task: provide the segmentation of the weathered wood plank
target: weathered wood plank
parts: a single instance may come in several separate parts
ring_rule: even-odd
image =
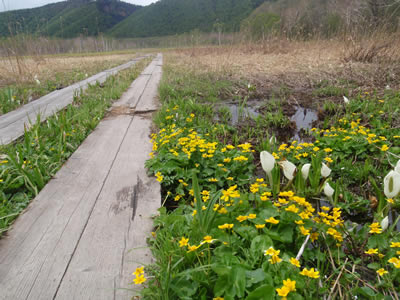
[[[111,116],[102,121],[96,129],[85,141],[31,204],[24,215],[18,218],[8,236],[0,241],[0,299],[129,299],[127,292],[118,288],[128,288],[137,262],[149,263],[151,259],[150,251],[145,248],[132,251],[129,250],[146,245],[146,237],[151,231],[152,224],[151,215],[155,213],[160,204],[160,186],[153,178],[147,177],[144,164],[151,149],[149,139],[151,119],[149,115],[134,116],[122,114]],[[147,83],[136,84],[136,88],[141,97],[136,97],[133,90],[128,91],[120,100],[125,103],[152,103],[153,99],[148,97],[155,94],[148,90],[157,88],[153,76],[160,77],[157,70],[157,65],[153,64],[150,74],[141,77],[147,77]],[[132,198],[135,185],[138,192],[136,200]],[[131,214],[136,211],[135,218]]]
[[[24,131],[24,126],[29,126],[30,122],[35,122],[37,118],[38,114],[40,114],[42,122],[49,116],[62,109],[73,101],[73,96],[81,91],[86,89],[88,85],[97,82],[103,83],[109,76],[116,74],[119,71],[130,67],[145,57],[140,57],[124,64],[108,70],[99,73],[79,82],[60,90],[55,91],[4,115],[0,116],[0,145],[8,144],[23,135]]]

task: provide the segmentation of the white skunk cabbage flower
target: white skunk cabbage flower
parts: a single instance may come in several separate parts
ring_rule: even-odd
[[[387,215],[381,222],[382,231],[385,231],[388,227],[389,223],[389,219]]]
[[[331,169],[324,163],[322,163],[321,171],[321,175],[325,178],[329,176],[331,172]]]
[[[292,180],[294,177],[295,172],[296,170],[296,166],[292,163],[286,160],[279,162],[279,163],[283,170],[284,174],[284,175],[288,180]]]
[[[301,170],[302,176],[305,181],[308,177],[311,165],[310,163],[306,163],[308,164],[304,164]]]
[[[394,171],[398,172],[399,174],[400,172],[400,160],[399,160],[396,165],[394,169]]]
[[[330,199],[332,199],[333,193],[334,195],[334,189],[329,185],[330,184],[326,182],[324,186],[324,194]]]
[[[392,170],[388,173],[384,179],[384,193],[387,198],[393,198],[397,196],[399,194],[400,190],[400,173]]]
[[[275,159],[273,156],[273,155],[266,151],[262,151],[260,154],[260,158],[262,167],[264,171],[268,174],[271,173],[275,165]]]
[[[272,144],[276,144],[277,142],[277,140],[275,136],[271,136],[270,140],[269,138],[269,143]]]
[[[344,103],[347,104],[351,101],[345,96],[343,96]]]

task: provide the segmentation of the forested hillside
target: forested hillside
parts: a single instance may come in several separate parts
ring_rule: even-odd
[[[210,31],[214,28],[219,26],[228,31],[239,30],[241,21],[245,18],[257,7],[264,1],[262,0],[160,0],[160,1],[145,7],[133,14],[110,30],[109,34],[116,37],[141,37],[158,36],[178,34],[190,31],[194,29],[198,29],[202,31]]]
[[[130,4],[115,0],[99,0],[95,1],[85,0],[71,0],[47,5],[38,8],[26,9],[0,13],[0,36],[8,36],[22,33],[65,38],[75,37],[82,34],[92,36],[105,32],[140,8],[140,6]]]

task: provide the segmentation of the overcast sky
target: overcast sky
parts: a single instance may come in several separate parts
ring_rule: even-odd
[[[30,8],[42,6],[46,4],[58,2],[59,2],[64,0],[0,0],[0,11],[9,10],[21,9],[26,8]],[[121,1],[139,5],[147,5],[155,2],[158,0],[123,0]]]

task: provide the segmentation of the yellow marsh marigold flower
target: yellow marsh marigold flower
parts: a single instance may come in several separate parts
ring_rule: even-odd
[[[226,158],[222,161],[225,163],[227,163],[231,162],[231,158]]]
[[[219,225],[218,228],[220,229],[232,229],[234,225],[235,224],[230,224],[226,223],[222,225]]]
[[[197,214],[197,210],[193,210],[192,216],[195,216]]]
[[[269,260],[270,263],[273,264],[279,263],[283,260],[277,255],[273,255]]]
[[[284,209],[289,212],[298,213],[299,209],[293,204],[288,207]]]
[[[295,258],[290,258],[290,263],[295,266],[299,268],[300,268],[300,264],[299,260],[298,260]]]
[[[236,157],[232,160],[237,161],[243,162],[241,161],[246,161],[249,159],[247,157],[243,156],[239,156],[237,157]]]
[[[265,224],[255,224],[255,226],[257,229],[261,229],[265,227]]]
[[[305,228],[304,226],[300,226],[299,228],[301,233],[306,236],[310,234],[310,230]]]
[[[213,298],[213,300],[224,300],[224,298],[222,297],[217,297]]]
[[[387,201],[388,203],[393,204],[394,204],[394,200],[392,198],[388,198]]]
[[[369,226],[371,230],[370,229],[369,233],[373,233],[380,234],[382,231],[381,227],[380,229],[380,224],[376,222],[374,223],[373,223],[370,225]]]
[[[137,276],[134,280],[133,278],[133,281],[135,284],[140,284],[144,283],[147,279],[142,275],[141,276]]]
[[[179,242],[180,247],[183,247],[188,245],[188,243],[189,239],[184,237],[183,236]]]
[[[281,288],[277,288],[276,290],[279,296],[283,297],[283,299],[286,299],[286,297],[289,293],[290,292],[289,288],[288,288],[284,286]]]
[[[380,276],[384,276],[383,275],[388,273],[389,272],[384,269],[382,268],[376,271]]]
[[[200,248],[201,245],[195,246],[197,245],[189,245],[188,243],[188,252],[187,250],[188,254],[190,252],[196,251],[199,247]]]
[[[309,270],[305,268],[304,267],[303,271],[300,272],[301,275],[316,279],[319,278],[319,271],[315,271],[314,268],[312,268]]]
[[[284,287],[288,288],[290,292],[291,291],[296,291],[296,281],[292,281],[291,279],[286,279],[288,280],[283,280],[283,283]]]
[[[249,214],[248,217],[248,219],[255,219],[256,218],[256,214]]]
[[[218,182],[218,179],[214,178],[211,178],[207,180],[210,182]]]
[[[318,232],[313,232],[310,236],[310,237],[313,243],[315,240],[318,240],[319,234]]]
[[[393,248],[400,248],[400,242],[391,242],[391,243],[390,247]]]
[[[386,152],[389,148],[385,143],[380,149],[381,151]]]
[[[242,222],[248,219],[248,217],[246,216],[241,216],[241,215],[236,218],[239,222]]]
[[[274,224],[278,224],[279,222],[279,220],[278,220],[273,217],[268,218],[270,219],[266,219],[264,220],[268,223]]]
[[[364,252],[366,254],[373,255],[374,254],[378,254],[378,249],[376,248],[377,249],[370,248],[369,250]]]
[[[400,268],[400,259],[395,257],[392,257],[392,258],[388,260],[388,262],[393,264],[395,268]]]
[[[205,244],[206,243],[211,243],[216,240],[214,239],[212,239],[212,237],[208,235],[203,238]]]
[[[221,207],[218,211],[218,213],[223,214],[227,214],[228,212],[226,208],[225,207]]]
[[[265,250],[264,254],[265,256],[268,255],[272,256],[277,255],[279,255],[280,251],[281,250],[276,250],[272,247],[271,247],[267,250]]]
[[[163,178],[164,178],[160,172],[158,172],[154,175],[158,178],[155,179],[159,182],[162,182]]]
[[[139,276],[144,273],[144,268],[143,266],[141,267],[136,268],[135,272],[132,273],[132,275]]]

